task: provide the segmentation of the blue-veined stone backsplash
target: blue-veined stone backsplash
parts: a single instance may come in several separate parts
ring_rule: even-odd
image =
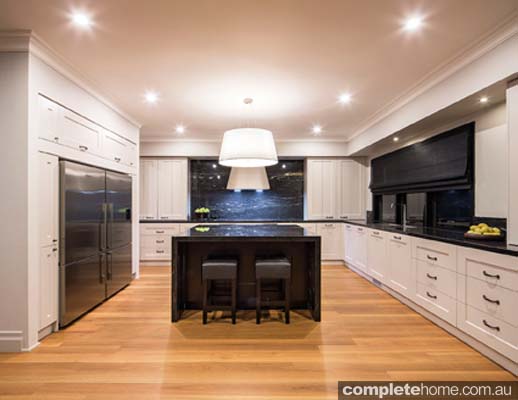
[[[235,220],[298,220],[303,219],[304,185],[304,160],[280,160],[275,166],[267,167],[267,173],[271,189],[262,192],[250,191],[235,192],[226,189],[230,172],[230,168],[219,165],[217,161],[211,160],[190,160],[191,199],[191,217],[195,218],[194,210],[199,207],[207,207],[211,210],[210,219]]]

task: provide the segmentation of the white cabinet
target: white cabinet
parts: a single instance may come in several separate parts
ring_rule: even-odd
[[[130,166],[134,166],[136,163],[136,145],[116,134],[107,130],[104,130],[103,147],[103,156],[111,161],[112,161]]]
[[[333,219],[336,214],[336,171],[336,160],[307,160],[307,213],[308,219]]]
[[[38,186],[39,218],[40,246],[51,246],[57,244],[59,237],[59,162],[58,157],[43,153],[39,153],[39,173]]]
[[[355,247],[353,255],[353,265],[364,272],[367,272],[367,229],[359,226],[355,226],[353,230],[353,234],[354,238],[353,243]]]
[[[355,160],[338,160],[338,186],[339,190],[337,202],[338,208],[337,216],[341,219],[358,219],[364,217],[365,201],[365,181],[362,164]]]
[[[388,252],[388,279],[386,282],[387,286],[388,286],[397,292],[409,298],[413,297],[413,289],[415,274],[413,270],[411,238],[407,236],[398,234],[390,233],[388,236],[388,242],[387,246]]]
[[[97,155],[101,155],[101,147],[103,135],[102,128],[99,126],[75,113],[67,109],[62,109],[62,135],[59,140],[59,144],[93,154]]]
[[[47,98],[40,95],[38,98],[38,136],[39,138],[53,142],[59,142],[62,135],[61,123],[62,113],[62,107],[61,107]]]
[[[142,159],[140,162],[140,203],[139,207],[140,211],[140,219],[157,219],[158,213],[158,160],[146,160]]]
[[[317,233],[321,238],[321,256],[322,260],[341,260],[343,252],[343,244],[342,223],[318,223],[317,226]]]
[[[149,223],[149,224],[140,224],[140,257],[142,261],[170,261],[172,254],[172,237],[181,233],[180,224],[163,224]]]
[[[387,241],[385,232],[377,230],[368,230],[367,239],[367,271],[370,276],[380,282],[385,283],[387,279],[387,272],[388,268],[387,259]]]
[[[354,256],[354,248],[355,250],[354,241],[354,229],[353,225],[345,224],[344,229],[344,242],[345,246],[344,247],[345,253],[343,258],[345,262],[352,265],[353,264]]]
[[[158,161],[158,215],[160,219],[168,219],[183,220],[187,219],[188,212],[187,208],[188,186],[188,164],[187,159],[179,159],[177,160],[162,160]]]
[[[59,162],[57,157],[43,153],[39,153],[38,199],[39,203],[38,222],[40,235],[39,244],[40,249],[39,258],[39,302],[40,306],[39,323],[39,330],[43,329],[57,322],[58,314],[58,247],[59,225]]]

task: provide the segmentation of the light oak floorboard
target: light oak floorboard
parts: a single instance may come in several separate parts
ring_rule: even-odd
[[[0,354],[0,399],[28,399],[79,400],[102,399],[120,400],[145,399],[276,399],[336,399],[337,380],[515,380],[513,376],[449,334],[343,266],[326,265],[323,269],[323,311],[321,323],[315,323],[302,313],[292,312],[292,323],[286,326],[277,312],[271,312],[260,326],[256,326],[254,311],[239,312],[237,325],[232,326],[229,318],[212,318],[206,326],[201,325],[201,312],[189,312],[188,317],[177,324],[170,323],[170,275],[168,267],[142,267],[141,277],[120,293],[68,328],[46,338],[37,349],[29,353]]]

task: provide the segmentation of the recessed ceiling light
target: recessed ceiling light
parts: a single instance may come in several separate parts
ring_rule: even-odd
[[[393,140],[394,142],[398,142],[399,141],[399,137],[394,137]]]
[[[342,104],[346,104],[350,103],[352,99],[352,95],[349,93],[343,93],[338,97],[338,101]]]
[[[481,103],[487,103],[489,99],[488,98],[487,96],[484,96],[480,98],[479,101]]]
[[[76,11],[72,13],[70,17],[73,24],[84,29],[86,29],[90,28],[93,24],[91,17],[87,14],[83,12],[77,11]]]
[[[312,132],[314,135],[318,135],[322,133],[322,127],[319,125],[314,125],[312,128]]]
[[[148,91],[144,94],[144,98],[146,102],[150,104],[156,104],[159,98],[158,93],[157,93],[153,91]]]
[[[183,125],[179,124],[180,125],[177,125],[175,129],[176,133],[182,135],[180,134],[184,134],[186,129]]]
[[[424,21],[423,17],[418,15],[414,15],[414,16],[409,17],[404,21],[403,26],[403,30],[411,32],[419,30],[422,26]]]

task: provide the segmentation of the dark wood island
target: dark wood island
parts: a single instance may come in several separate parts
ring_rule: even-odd
[[[315,321],[321,321],[321,272],[320,237],[309,233],[303,228],[296,225],[269,225],[229,225],[195,226],[183,235],[172,237],[172,322],[178,322],[184,310],[201,310],[202,306],[202,262],[210,257],[224,258],[231,257],[238,260],[238,279],[237,300],[238,310],[246,310],[255,309],[255,280],[254,265],[256,257],[274,257],[282,255],[288,258],[292,263],[291,296],[291,309],[296,310],[308,310]],[[272,283],[271,296],[274,300],[279,292]],[[222,290],[222,300],[229,300],[224,298],[226,292]]]

